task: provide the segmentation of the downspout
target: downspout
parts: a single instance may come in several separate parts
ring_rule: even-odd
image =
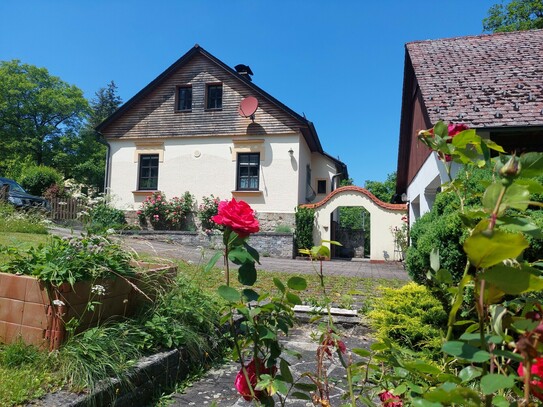
[[[337,188],[336,184],[336,178],[344,174],[345,173],[341,172],[333,175],[331,179],[331,192],[333,191]]]
[[[106,158],[104,186],[104,193],[108,194],[108,188],[110,181],[109,179],[110,175],[110,156],[111,148],[110,144],[106,141],[102,133],[98,132],[97,133],[97,137],[96,137],[98,142],[106,146]]]

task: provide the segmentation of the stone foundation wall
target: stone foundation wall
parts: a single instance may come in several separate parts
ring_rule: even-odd
[[[175,242],[182,245],[196,247],[200,246],[207,249],[220,249],[223,247],[222,234],[218,233],[209,235],[201,232],[181,231],[163,231],[144,230],[140,231],[123,231],[123,234],[139,235],[150,240],[158,240],[171,242]],[[257,250],[262,257],[294,258],[294,239],[292,233],[261,232],[251,235],[248,243]]]

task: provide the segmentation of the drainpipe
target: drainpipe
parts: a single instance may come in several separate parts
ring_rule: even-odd
[[[104,138],[102,133],[97,132],[97,136],[96,138],[98,142],[106,146],[106,163],[105,170],[104,189],[104,193],[106,193],[107,195],[109,183],[110,169],[110,155],[111,147],[109,143]]]
[[[337,173],[333,175],[332,174],[331,183],[331,191],[335,190],[336,188],[336,178],[344,174],[342,173]]]

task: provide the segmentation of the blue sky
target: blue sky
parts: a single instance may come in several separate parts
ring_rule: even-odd
[[[18,59],[23,62],[47,68],[49,72],[82,89],[88,99],[114,79],[121,97],[125,102],[197,43],[231,67],[241,63],[249,65],[254,73],[253,82],[314,123],[325,151],[345,162],[355,183],[363,186],[365,180],[384,181],[388,173],[396,170],[405,43],[410,41],[482,34],[482,20],[491,6],[501,0],[346,0],[342,1],[320,0],[261,1],[257,0],[154,0],[0,0],[0,60]]]

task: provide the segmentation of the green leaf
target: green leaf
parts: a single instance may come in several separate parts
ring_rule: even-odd
[[[543,234],[541,230],[537,225],[533,223],[532,219],[528,218],[520,217],[502,217],[498,219],[495,224],[509,231],[518,232],[522,232],[531,236],[538,239],[543,239]]]
[[[480,363],[490,360],[490,354],[485,351],[463,342],[457,341],[450,341],[445,343],[442,347],[443,352],[472,362]]]
[[[443,138],[448,136],[448,125],[446,124],[442,121],[438,121],[434,126],[434,134],[438,136]]]
[[[286,289],[282,282],[277,278],[275,277],[274,276],[273,281],[274,285],[283,293],[285,293]]]
[[[412,400],[412,405],[415,407],[441,407],[442,405],[441,403],[437,402],[432,402],[421,398],[417,398]]]
[[[253,262],[254,260],[247,250],[242,246],[237,246],[235,247],[229,251],[228,256],[229,260],[233,262],[234,264],[239,265],[249,262]]]
[[[488,395],[492,394],[499,390],[512,388],[514,386],[515,382],[514,376],[506,376],[499,374],[487,374],[481,378],[481,382],[480,383],[483,394]]]
[[[238,274],[238,280],[242,285],[252,286],[256,282],[257,278],[257,274],[254,262],[248,262],[243,264],[239,267]]]
[[[363,357],[367,357],[371,356],[371,352],[368,351],[368,350],[361,348],[354,348],[353,347],[352,352],[358,355],[359,356]]]
[[[291,396],[296,399],[311,401],[312,400],[310,396],[308,394],[300,392],[294,392],[290,394],[292,395]]]
[[[439,283],[444,284],[451,285],[453,282],[452,273],[445,269],[439,269],[436,273],[435,278]]]
[[[239,302],[241,299],[239,292],[235,289],[231,287],[223,285],[221,285],[217,290],[218,294],[224,299],[229,302]]]
[[[204,269],[204,272],[209,272],[215,265],[218,260],[223,254],[222,252],[216,252],[209,261],[206,265]]]
[[[300,297],[290,292],[287,292],[286,295],[287,300],[291,303],[297,305],[301,305],[302,303]]]
[[[472,366],[467,366],[459,372],[458,377],[461,379],[462,383],[466,383],[476,378],[481,376],[482,372],[480,368]]]
[[[495,305],[490,308],[491,319],[491,323],[493,328],[495,332],[503,338],[505,335],[505,331],[503,327],[503,319],[507,314],[508,311],[507,308],[500,305]]]
[[[279,393],[283,394],[281,395],[285,395],[288,393],[289,389],[288,383],[285,382],[276,378],[275,378],[272,383],[272,389]]]
[[[307,282],[304,278],[300,277],[292,277],[287,281],[287,285],[290,289],[298,291],[305,290],[307,287]]]
[[[294,381],[292,374],[290,370],[289,364],[285,359],[281,358],[280,361],[280,369],[281,375],[283,379],[284,380],[289,383],[293,383]]]
[[[256,261],[259,265],[260,264],[259,259],[259,254],[257,250],[249,245],[245,242],[244,245],[244,247],[251,256],[255,262]]]
[[[304,391],[309,392],[317,390],[317,386],[315,384],[311,383],[297,383],[293,386],[297,389]]]
[[[541,183],[534,179],[526,178],[519,178],[515,180],[515,183],[522,185],[525,185],[528,189],[530,193],[535,194],[539,194],[543,193],[543,186]]]
[[[543,278],[536,276],[537,270],[526,266],[520,268],[511,267],[501,264],[499,264],[483,272],[480,276],[480,278],[497,287],[507,294],[518,294],[536,291],[543,290]]]
[[[520,156],[520,161],[521,169],[520,176],[528,178],[539,177],[537,176],[543,175],[543,154],[538,152],[530,152]]]
[[[259,335],[259,339],[261,340],[268,339],[275,340],[277,337],[274,332],[267,328],[267,327],[260,325],[259,325],[257,329]]]
[[[258,300],[259,296],[259,294],[255,291],[251,289],[244,289],[242,290],[242,294],[247,300],[248,301],[254,301]]]
[[[437,375],[441,373],[441,370],[435,366],[431,365],[420,360],[416,360],[418,361],[410,362],[406,362],[404,363],[404,367],[409,370],[433,375]]]
[[[430,266],[436,273],[440,269],[440,265],[439,250],[435,248],[434,247],[431,251],[430,256]]]
[[[510,404],[510,402],[503,396],[497,395],[495,396],[494,396],[492,400],[492,404],[497,407],[509,407],[513,405],[514,404]]]
[[[507,233],[499,230],[491,231],[477,231],[466,239],[463,246],[466,253],[471,263],[478,268],[487,268],[497,264],[506,259],[518,257],[529,245],[529,244],[522,234]]]

